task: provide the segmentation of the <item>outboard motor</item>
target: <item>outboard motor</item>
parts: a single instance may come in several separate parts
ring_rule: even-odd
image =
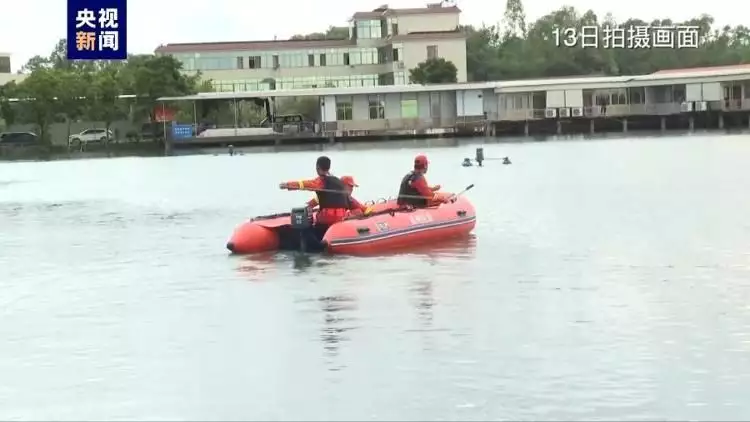
[[[483,148],[477,148],[476,151],[475,162],[476,160],[478,164],[481,168],[482,165],[482,161],[483,163],[484,159],[485,161]]]
[[[313,217],[308,207],[301,207],[291,209],[291,227],[298,231],[300,239],[300,250],[304,253],[307,248],[306,240],[308,231],[313,227]]]

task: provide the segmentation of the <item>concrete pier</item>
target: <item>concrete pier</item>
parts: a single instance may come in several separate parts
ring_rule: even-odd
[[[662,132],[665,132],[667,127],[666,124],[666,117],[664,116],[663,115],[660,119],[660,127]]]
[[[721,112],[719,112],[718,117],[718,128],[720,129],[724,129],[724,114]]]
[[[689,118],[689,132],[694,132],[695,124],[695,119],[693,115],[690,115]]]
[[[590,134],[595,134],[595,120],[591,119],[589,123],[590,129]]]
[[[627,133],[628,131],[628,119],[623,117],[622,124],[623,133]]]

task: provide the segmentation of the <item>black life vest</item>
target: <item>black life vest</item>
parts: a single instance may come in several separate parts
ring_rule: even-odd
[[[402,179],[397,200],[397,204],[401,206],[406,205],[410,205],[416,207],[428,207],[428,198],[418,198],[422,195],[417,189],[412,186],[412,183],[422,177],[422,175],[413,171],[411,171]]]
[[[350,209],[350,204],[349,195],[347,192],[347,186],[337,177],[330,175],[320,176],[324,183],[323,189],[326,191],[316,191],[318,202],[320,209]]]

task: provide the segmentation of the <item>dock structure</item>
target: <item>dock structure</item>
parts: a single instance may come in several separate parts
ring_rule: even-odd
[[[214,138],[188,137],[173,141],[175,147],[182,146],[231,143],[237,145],[260,142],[275,144],[286,142],[343,142],[370,139],[480,135],[485,136],[519,136],[580,134],[617,131],[648,130],[750,128],[750,65],[739,65],[662,71],[647,75],[606,77],[565,78],[426,85],[390,85],[366,87],[305,89],[204,93],[189,96],[160,98],[161,107],[170,107],[170,103],[185,101],[225,100],[232,102],[255,100],[271,104],[286,98],[314,97],[319,105],[318,116],[306,116],[315,122],[308,130],[287,132],[280,129],[270,136],[235,136]]]

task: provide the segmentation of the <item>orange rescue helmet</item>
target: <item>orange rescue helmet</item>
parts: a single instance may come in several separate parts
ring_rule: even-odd
[[[425,154],[420,154],[415,157],[414,162],[414,167],[420,169],[424,169],[428,167],[429,162]]]
[[[351,176],[342,176],[340,179],[343,183],[349,186],[354,187],[358,187],[358,186],[355,182],[353,177]]]

